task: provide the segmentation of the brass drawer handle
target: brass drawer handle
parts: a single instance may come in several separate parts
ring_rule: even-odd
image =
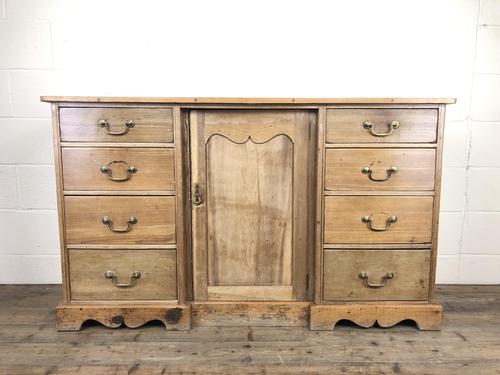
[[[384,178],[375,178],[373,177],[371,167],[367,166],[366,166],[361,169],[362,173],[367,175],[370,180],[377,182],[381,182],[386,181],[391,178],[392,175],[398,172],[398,168],[395,166],[393,166],[386,170],[387,176]]]
[[[386,272],[382,278],[382,282],[380,283],[371,283],[369,280],[369,276],[367,272],[360,272],[358,275],[360,279],[362,279],[367,287],[374,288],[380,288],[385,286],[388,280],[393,278],[395,273],[391,272]]]
[[[133,165],[128,165],[128,163],[124,161],[112,161],[106,165],[102,165],[100,168],[100,172],[106,175],[109,180],[117,182],[121,182],[129,180],[132,176],[134,174],[138,171],[136,167]],[[114,164],[125,164],[127,167],[126,171],[126,175],[121,177],[113,177],[112,170],[111,166]]]
[[[121,283],[117,282],[117,278],[116,274],[112,271],[107,270],[104,274],[104,278],[111,280],[112,284],[117,287],[120,288],[128,288],[134,286],[137,280],[141,278],[141,272],[137,271],[133,271],[130,276],[130,281],[127,283]]]
[[[389,124],[388,129],[389,127],[389,131],[385,133],[376,133],[373,129],[375,125],[373,122],[369,121],[364,121],[362,126],[366,129],[368,129],[370,134],[377,137],[385,137],[392,134],[394,130],[395,129],[399,128],[400,124],[398,121],[393,121]]]
[[[133,216],[129,217],[127,221],[127,227],[123,228],[113,228],[113,221],[111,217],[107,216],[103,216],[101,220],[103,224],[107,225],[109,229],[113,232],[118,233],[124,233],[128,232],[132,230],[134,224],[138,222],[137,218]]]
[[[98,126],[104,128],[108,134],[116,136],[123,135],[127,134],[129,130],[135,126],[135,122],[132,120],[128,120],[124,123],[125,127],[123,130],[119,131],[111,131],[109,126],[110,126],[108,121],[104,119],[100,119],[98,122]]]
[[[368,228],[373,231],[379,232],[388,230],[391,226],[391,225],[395,224],[398,220],[396,216],[391,216],[387,219],[385,227],[377,227],[373,226],[373,222],[372,221],[371,216],[363,216],[361,220],[362,222],[367,224]]]

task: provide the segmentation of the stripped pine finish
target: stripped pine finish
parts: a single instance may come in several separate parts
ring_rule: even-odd
[[[324,301],[366,301],[415,300],[423,301],[427,299],[429,286],[430,250],[354,250],[331,250],[325,251],[324,260]],[[384,286],[379,288],[366,288],[367,283]],[[360,278],[360,272],[366,272],[366,278]],[[386,278],[387,273],[391,274],[391,278]]]
[[[307,216],[301,214],[308,209],[308,184],[312,171],[307,168],[309,161],[309,134],[315,118],[311,111],[297,110],[198,110],[190,112],[191,126],[192,196],[199,196],[199,203],[195,203],[192,210],[194,231],[193,244],[195,279],[195,296],[196,300],[300,301],[306,299],[306,291],[308,259],[307,249],[308,233]]]
[[[175,243],[175,197],[159,197],[155,196],[145,197],[134,197],[68,196],[65,198],[66,212],[67,238],[68,244],[168,244]],[[103,223],[102,217],[108,217],[113,220],[110,225]],[[128,227],[132,228],[127,232],[116,233],[111,229],[120,230]],[[136,223],[128,222],[131,217],[137,219]]]
[[[94,250],[85,249],[83,250],[70,250],[69,255],[71,273],[70,278],[71,291],[74,301],[125,300],[177,300],[176,279],[176,250],[144,250],[140,251],[115,249],[111,250],[98,249]],[[104,276],[107,271],[112,271],[116,276],[116,283],[125,284],[131,282],[136,284],[134,288],[115,288],[110,279]],[[132,281],[131,276],[133,272],[140,272],[140,277]]]
[[[61,141],[66,142],[93,142],[97,141],[108,142],[173,142],[173,121],[171,108],[152,108],[132,107],[121,109],[103,107],[73,108],[61,108],[60,112],[61,132]],[[120,136],[112,135],[105,132],[99,124],[100,119],[106,121],[111,132],[121,132],[127,129],[127,133]],[[128,129],[123,125],[132,119],[134,125]]]
[[[355,197],[351,196],[327,196],[325,200],[325,243],[429,243],[431,239],[432,227],[432,213],[433,197],[402,196],[377,196],[376,198],[364,196]],[[390,227],[385,231],[374,231],[369,229],[369,225],[378,228]],[[388,223],[389,218],[394,216],[398,220],[392,224]],[[366,216],[370,218],[371,223],[366,223],[361,220]]]
[[[357,109],[359,108],[339,109],[327,109],[326,143],[347,142],[377,143],[420,142],[436,142],[437,128],[438,110],[421,108],[417,109]],[[372,131],[377,134],[391,132],[389,136],[378,137],[371,134]],[[358,124],[372,123],[372,128],[368,129]],[[391,125],[394,120],[398,122],[397,128],[391,129]]]
[[[61,287],[52,285],[2,285],[0,289],[0,373],[21,375],[44,374],[58,375],[81,374],[227,374],[231,373],[246,374],[360,373],[371,374],[497,374],[500,367],[500,286],[437,286],[436,297],[446,310],[442,331],[418,332],[413,324],[402,323],[390,329],[373,328],[369,330],[341,322],[334,331],[311,331],[306,327],[281,327],[229,326],[195,327],[190,331],[165,331],[162,325],[152,323],[136,329],[120,329],[114,330],[89,322],[81,332],[57,332],[54,322],[54,307],[62,297]]]
[[[413,319],[421,330],[440,329],[443,311],[433,298],[437,249],[445,104],[455,103],[451,98],[140,98],[106,97],[41,97],[52,104],[64,299],[57,309],[57,327],[62,330],[79,330],[85,320],[92,319],[114,328],[121,322],[132,328],[149,320],[159,320],[169,329],[189,329],[192,321],[201,325],[308,326],[313,330],[330,330],[346,317],[365,327],[377,321],[385,327],[404,319]],[[179,313],[178,323],[166,316]]]
[[[344,191],[381,191],[386,190],[413,191],[434,190],[435,158],[436,153],[435,149],[363,149],[330,149],[326,151],[326,161],[325,190]]]
[[[175,191],[174,156],[174,151],[170,149],[158,148],[149,149],[143,148],[64,148],[62,152],[64,185],[64,190],[85,190],[89,191],[102,190],[122,191],[127,190],[133,191],[138,190]],[[106,172],[101,171],[102,166],[109,168]],[[115,181],[111,179],[123,179],[123,181]],[[127,169],[134,168],[131,172]]]
[[[211,235],[208,244],[208,259],[209,285],[217,286],[274,285],[292,285],[292,267],[293,159],[293,144],[286,135],[277,135],[267,142],[260,144],[249,139],[244,143],[238,144],[221,135],[214,135],[207,144],[207,168],[212,172],[208,175],[207,190],[207,202],[208,212],[207,221],[208,231]],[[239,171],[238,175],[234,176],[234,171]],[[244,264],[244,268],[239,267]]]
[[[217,97],[134,97],[112,96],[41,96],[41,101],[50,102],[60,102],[68,106],[73,106],[79,103],[136,103],[187,104],[255,104],[316,104],[359,104],[361,103],[370,104],[452,104],[456,102],[455,98],[370,98],[355,97],[355,98],[279,98]]]

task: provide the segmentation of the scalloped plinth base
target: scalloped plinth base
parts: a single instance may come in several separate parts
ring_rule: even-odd
[[[440,330],[442,323],[442,306],[439,304],[382,304],[378,305],[372,304],[344,304],[340,305],[312,305],[310,316],[310,330],[333,330],[336,324],[341,320],[349,320],[360,326],[367,328],[373,326],[376,322],[382,327],[390,327],[395,325],[404,320],[414,320],[419,330]]]
[[[154,320],[161,321],[165,326],[167,330],[189,330],[191,327],[191,309],[190,305],[163,304],[145,305],[132,305],[122,306],[115,304],[90,305],[80,304],[72,304],[68,305],[59,305],[56,309],[56,326],[58,331],[79,331],[86,320],[94,320],[110,328],[116,328],[124,325],[130,328],[136,328]]]

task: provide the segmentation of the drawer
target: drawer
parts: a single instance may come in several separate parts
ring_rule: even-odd
[[[374,148],[346,149],[327,149],[326,153],[325,190],[367,190],[371,191],[382,190],[433,190],[435,173],[435,149],[372,149]]]
[[[410,143],[419,142],[436,142],[437,136],[437,129],[438,109],[348,109],[327,109],[326,143],[355,143],[406,142]],[[393,124],[397,126],[397,128],[393,128]]]
[[[177,300],[176,263],[176,250],[103,250],[69,250],[69,269],[71,292],[72,301],[113,300]],[[118,286],[113,284],[123,284]]]
[[[175,190],[174,150],[162,148],[62,148],[62,154],[64,190],[75,190],[80,191],[103,190],[113,191],[128,190]]]
[[[71,142],[75,141],[84,142],[143,142],[147,143],[158,142],[173,142],[173,113],[171,108],[121,107],[122,108],[104,107],[85,108],[60,108],[59,113],[61,137],[61,141]]]
[[[324,242],[333,244],[378,243],[431,243],[433,208],[433,197],[429,196],[327,196],[325,199]]]
[[[116,244],[120,245],[143,244],[175,244],[175,197],[171,196],[165,197],[138,197],[126,196],[122,197],[106,196],[65,196],[65,217],[66,239],[68,244]]]
[[[430,250],[326,250],[324,254],[324,281],[323,300],[328,301],[351,301],[355,300],[366,301],[391,300],[428,300],[430,267]]]

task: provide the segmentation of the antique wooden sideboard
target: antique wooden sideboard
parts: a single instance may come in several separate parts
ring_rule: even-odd
[[[385,328],[410,318],[423,330],[440,329],[443,308],[433,301],[437,248],[442,147],[445,106],[455,99],[379,98],[323,99],[60,97],[41,97],[52,104],[64,299],[56,310],[58,330],[79,330],[85,320],[93,319],[109,327],[136,327],[152,320],[162,321],[168,329],[186,330],[192,326],[213,325],[309,326],[313,330],[331,330],[339,320],[347,319],[367,328],[376,322]]]

